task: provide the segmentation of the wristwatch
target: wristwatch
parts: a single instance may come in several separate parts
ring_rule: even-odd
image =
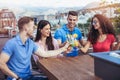
[[[16,80],[22,80],[19,76]]]

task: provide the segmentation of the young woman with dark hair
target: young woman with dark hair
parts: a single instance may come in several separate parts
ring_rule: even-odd
[[[91,23],[91,27],[90,31],[88,35],[88,40],[86,44],[83,48],[79,49],[84,53],[86,53],[88,50],[90,46],[91,44],[93,48],[93,52],[104,52],[116,49],[116,47],[114,43],[116,39],[115,36],[115,32],[112,24],[108,18],[100,14],[96,14],[92,19]]]
[[[36,44],[43,50],[45,51],[58,49],[59,47],[59,45],[56,39],[53,38],[51,34],[51,24],[46,20],[43,20],[39,21],[37,29],[37,32],[35,40]],[[64,55],[60,54],[56,56],[53,57],[60,57]],[[38,56],[33,56],[36,62],[37,58],[36,57]]]
[[[58,50],[59,47],[57,41],[52,37],[51,32],[51,25],[48,21],[44,20],[41,20],[38,24],[37,32],[35,40],[36,43],[40,44],[40,47],[41,45],[44,49],[45,50],[53,50],[57,48]]]

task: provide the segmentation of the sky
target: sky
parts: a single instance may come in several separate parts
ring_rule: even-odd
[[[40,7],[78,7],[87,5],[89,3],[96,1],[102,1],[100,0],[0,0],[0,4],[11,6],[13,5],[24,6],[25,4],[25,6]]]
[[[22,7],[20,6],[27,7],[25,6],[30,7],[36,7],[40,8],[45,7],[51,8],[66,7],[83,7],[90,3],[95,2],[106,1],[104,0],[0,0],[0,8],[8,8],[14,11],[14,13],[18,14],[19,13],[25,12],[25,10],[21,8],[19,8],[19,6]],[[105,0],[108,1],[119,1],[120,3],[120,0]]]
[[[0,5],[4,5],[11,6],[15,5],[20,6],[24,6],[39,7],[76,7],[85,6],[89,3],[93,2],[108,1],[113,1],[111,2],[116,1],[120,1],[120,0],[0,0]]]

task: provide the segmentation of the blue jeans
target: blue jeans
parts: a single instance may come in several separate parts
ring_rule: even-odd
[[[36,75],[32,75],[27,78],[23,78],[22,80],[47,80],[49,79],[45,76]]]
[[[37,75],[30,75],[29,77],[23,78],[21,79],[24,80],[47,80],[49,79],[45,76]],[[9,77],[8,79],[7,77],[7,80],[11,80],[13,79]]]

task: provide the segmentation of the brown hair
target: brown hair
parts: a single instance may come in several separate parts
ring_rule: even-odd
[[[113,26],[111,22],[107,17],[100,14],[98,14],[94,15],[94,17],[92,19],[91,23],[91,27],[88,37],[88,41],[89,39],[91,43],[94,44],[96,43],[99,37],[100,33],[99,34],[98,30],[94,29],[93,23],[93,19],[96,18],[99,20],[99,23],[101,27],[103,34],[113,34],[115,37],[115,32]]]
[[[68,16],[70,15],[77,16],[78,16],[78,13],[75,11],[69,11]]]
[[[18,26],[19,30],[22,30],[24,25],[30,22],[30,21],[34,21],[34,19],[30,17],[25,16],[25,17],[20,18],[18,22]]]
[[[37,32],[35,42],[36,42],[42,39],[41,38],[42,35],[40,31],[42,29],[47,25],[49,24],[51,29],[51,24],[46,20],[42,20],[40,21],[39,21],[37,29]],[[54,50],[53,40],[52,37],[51,32],[49,37],[47,37],[46,42],[47,47],[48,45],[48,50]]]

